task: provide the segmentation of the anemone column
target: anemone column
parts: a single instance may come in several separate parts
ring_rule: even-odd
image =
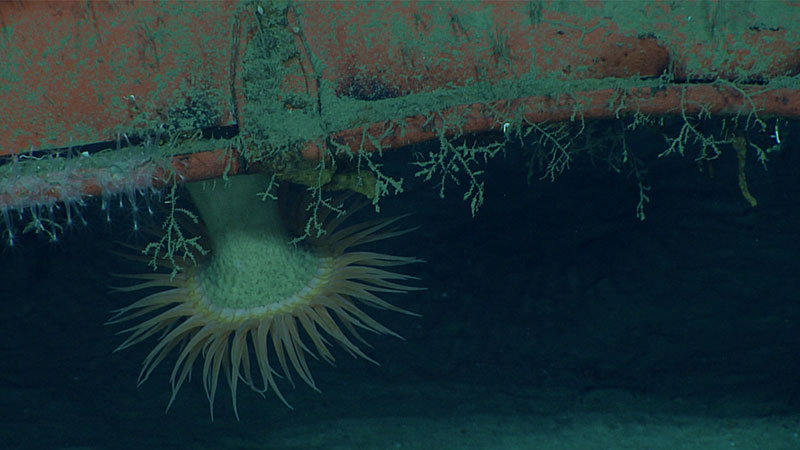
[[[353,340],[365,343],[357,329],[398,336],[362,311],[363,305],[409,313],[379,298],[378,294],[407,292],[417,289],[401,282],[415,278],[385,269],[419,261],[413,258],[363,251],[348,251],[352,247],[396,236],[407,231],[390,229],[396,218],[340,227],[343,217],[324,218],[325,234],[312,245],[293,245],[283,226],[277,201],[258,195],[268,184],[264,175],[233,176],[228,183],[200,183],[188,186],[202,218],[211,247],[209,254],[174,276],[162,273],[133,275],[146,282],[120,289],[129,292],[152,287],[165,288],[115,312],[112,323],[146,318],[124,331],[130,334],[117,350],[123,349],[159,333],[161,338],[145,359],[140,376],[140,383],[147,379],[159,363],[175,348],[178,354],[170,379],[173,392],[170,405],[189,374],[193,364],[202,354],[204,387],[212,409],[220,372],[224,372],[232,393],[233,406],[237,416],[236,393],[239,380],[262,394],[271,388],[282,401],[288,405],[276,383],[275,375],[280,373],[292,383],[292,370],[311,387],[316,389],[305,354],[318,355],[330,363],[335,359],[329,349],[333,340],[352,355],[372,361]],[[313,345],[304,342],[303,333]]]

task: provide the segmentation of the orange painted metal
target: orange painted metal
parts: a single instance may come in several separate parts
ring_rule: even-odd
[[[340,96],[403,96],[467,85],[477,80],[504,81],[524,78],[561,81],[565,84],[578,80],[633,79],[658,78],[669,72],[672,79],[659,88],[594,88],[509,98],[483,103],[468,103],[332,132],[330,139],[355,151],[368,150],[395,148],[436,138],[438,127],[449,118],[459,118],[459,134],[501,129],[504,124],[496,119],[496,111],[503,111],[507,117],[537,122],[569,120],[577,110],[583,118],[606,118],[637,112],[659,115],[696,114],[702,108],[711,113],[734,115],[751,108],[766,116],[800,117],[800,82],[794,87],[768,91],[759,83],[772,77],[800,75],[800,36],[784,29],[762,29],[754,26],[734,36],[725,29],[717,30],[717,37],[688,35],[678,24],[694,19],[671,11],[668,2],[650,2],[648,28],[634,35],[609,18],[591,14],[602,2],[582,2],[587,11],[583,15],[539,9],[517,2],[485,2],[437,3],[423,9],[415,2],[367,11],[354,11],[342,2],[319,7],[299,6],[306,45],[324,68],[319,77],[332,85]],[[462,17],[487,15],[483,29],[469,28]],[[782,5],[798,17],[800,5]],[[390,124],[404,132],[385,135]],[[739,81],[735,84],[711,84],[712,80]],[[439,117],[431,121],[430,114],[436,111]],[[714,14],[713,3],[706,13]],[[695,16],[695,21],[712,19]],[[626,102],[619,101],[625,91]],[[755,24],[758,17],[748,17]],[[741,45],[731,45],[734,38]]]
[[[435,138],[439,126],[450,117],[460,117],[460,132],[482,132],[503,127],[497,115],[534,122],[569,120],[578,110],[583,118],[605,118],[636,112],[658,115],[693,114],[702,109],[718,114],[738,114],[751,109],[765,116],[800,117],[800,87],[787,84],[775,89],[763,89],[770,78],[800,75],[800,38],[788,28],[760,26],[759,17],[740,18],[755,25],[734,31],[726,26],[711,27],[711,35],[691,35],[691,20],[712,23],[723,6],[713,1],[691,17],[671,2],[651,2],[642,7],[643,22],[632,25],[602,14],[603,2],[587,1],[569,11],[544,3],[499,1],[395,2],[372,4],[345,2],[298,2],[282,13],[297,50],[297,78],[283,81],[317,101],[322,114],[328,106],[322,92],[324,84],[339,98],[356,100],[352,117],[361,119],[307,141],[302,154],[316,159],[334,143],[354,151],[395,148]],[[30,151],[118,140],[122,134],[180,117],[193,126],[209,127],[241,124],[245,101],[242,74],[247,47],[255,32],[256,6],[237,2],[164,3],[46,2],[0,2],[1,52],[6,68],[0,72],[0,153],[18,161]],[[81,168],[78,188],[52,184],[52,178],[64,184],[69,178],[44,175],[24,186],[0,181],[0,208],[15,208],[34,203],[50,203],[79,195],[96,195],[109,190],[145,188],[164,179],[155,168],[143,177],[130,173],[131,183],[110,182],[112,167]],[[507,97],[478,102],[466,95],[463,103],[436,106],[390,118],[370,119],[373,102],[462,89],[478,83],[514,85],[517,81],[535,86],[532,91],[518,90]],[[219,176],[229,162],[217,155],[198,153],[178,156],[172,166],[186,180]],[[610,81],[656,79],[670,73],[659,86],[614,87]],[[800,15],[800,5],[784,2],[787,20]],[[555,90],[535,89],[537,79]],[[386,133],[391,123],[400,132]],[[165,124],[179,129],[184,123]],[[245,166],[234,164],[233,173]]]
[[[156,119],[172,110],[189,105],[204,109],[205,116],[217,118],[208,126],[234,124],[230,98],[232,42],[231,20],[236,4],[228,2],[203,2],[199,4],[138,2],[19,1],[0,3],[0,38],[4,68],[0,73],[0,154],[22,153],[34,149],[52,148],[114,140],[120,130],[129,130],[142,120]],[[200,92],[208,94],[201,98],[186,97]]]
[[[644,88],[634,88],[628,92],[627,105],[620,103],[620,91],[613,89],[583,91],[553,96],[532,96],[486,103],[477,103],[457,106],[440,110],[437,118],[431,121],[427,115],[410,116],[402,119],[402,125],[395,128],[402,128],[404,133],[393,134],[378,140],[382,149],[403,147],[415,143],[428,141],[438,137],[437,127],[448,122],[447,117],[458,118],[461,122],[457,130],[449,130],[444,133],[449,137],[457,133],[474,133],[502,129],[503,124],[494,118],[495,111],[506,111],[511,117],[518,113],[531,123],[570,121],[578,107],[583,120],[614,117],[608,105],[615,105],[617,114],[635,113],[658,115],[683,114],[694,116],[702,111],[712,114],[735,115],[743,111],[743,106],[751,102],[757,105],[760,111],[768,111],[769,115],[800,118],[800,89],[779,89],[765,93],[759,86],[739,88],[705,85],[682,85],[666,87],[662,89]],[[335,142],[350,146],[353,152],[361,150],[373,151],[378,149],[374,141],[362,139],[364,135],[383,136],[390,125],[387,121],[335,133],[330,137]],[[317,147],[309,147],[314,152],[309,155],[320,155],[322,150]],[[575,98],[587,98],[591,100],[579,104]]]

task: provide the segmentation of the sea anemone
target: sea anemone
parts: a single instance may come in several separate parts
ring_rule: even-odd
[[[381,299],[380,294],[407,292],[418,289],[402,283],[415,277],[394,272],[387,268],[418,262],[416,258],[350,250],[356,246],[400,235],[408,231],[391,229],[397,218],[341,227],[343,216],[331,214],[321,216],[324,233],[307,245],[294,245],[281,217],[279,202],[258,195],[268,183],[263,175],[233,176],[227,184],[194,183],[187,186],[202,219],[211,252],[176,273],[152,273],[127,276],[144,282],[117,290],[131,292],[153,288],[161,289],[116,312],[109,323],[140,321],[122,332],[130,335],[115,351],[122,350],[158,334],[158,342],[145,359],[139,378],[140,385],[174,349],[178,353],[170,376],[172,395],[167,408],[171,405],[197,359],[202,355],[202,379],[213,419],[213,406],[221,371],[230,388],[234,412],[238,419],[237,390],[240,381],[262,395],[270,389],[288,406],[275,377],[284,377],[293,385],[292,370],[313,389],[318,390],[307,362],[306,354],[333,363],[334,357],[329,348],[335,342],[350,354],[374,362],[357,344],[366,344],[358,329],[400,337],[363,312],[362,305],[412,314]]]

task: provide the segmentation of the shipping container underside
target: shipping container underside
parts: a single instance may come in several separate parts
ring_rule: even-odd
[[[353,7],[350,3],[210,2],[187,6],[181,3],[60,3],[19,2],[0,6],[5,65],[0,71],[0,210],[9,237],[23,229],[51,234],[39,216],[65,218],[87,198],[135,197],[172,184],[259,172],[319,190],[354,190],[375,201],[402,190],[402,179],[381,158],[398,152],[434,190],[456,181],[473,214],[482,206],[484,185],[481,175],[488,161],[511,151],[524,152],[530,177],[555,178],[581,157],[600,161],[599,168],[636,178],[641,196],[631,211],[644,218],[647,167],[652,158],[695,158],[701,168],[727,152],[739,160],[739,174],[729,182],[752,207],[759,202],[748,188],[747,173],[780,162],[775,156],[790,150],[800,114],[800,32],[800,7],[786,5],[778,11],[769,3],[579,2],[436,2]],[[41,28],[43,16],[52,25]]]

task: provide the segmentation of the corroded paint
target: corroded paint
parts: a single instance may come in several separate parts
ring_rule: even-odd
[[[118,133],[134,133],[158,123],[177,128],[233,124],[230,94],[233,14],[236,4],[228,2],[198,2],[190,4],[179,2],[0,2],[0,52],[3,63],[0,67],[0,155],[26,152],[32,149],[50,148],[113,140]]]
[[[126,133],[170,132],[237,123],[244,158],[292,178],[292,171],[303,172],[283,159],[288,151],[301,150],[308,159],[320,158],[324,152],[385,150],[454,133],[487,131],[510,123],[568,120],[579,110],[582,118],[610,117],[633,112],[657,115],[706,111],[727,116],[757,111],[763,115],[800,116],[800,57],[795,50],[800,46],[800,6],[785,2],[454,2],[371,2],[354,7],[348,2],[233,2],[0,3],[1,51],[6,64],[0,70],[0,154],[20,155],[26,151],[113,140]],[[115,185],[92,182],[106,179],[121,167],[113,154],[71,162],[82,180],[79,192],[52,184],[61,161],[0,171],[0,204],[21,205],[113,189]],[[187,155],[172,164],[186,178],[217,176],[229,168],[230,158]],[[226,155],[232,143],[181,144],[180,148],[150,148],[149,164],[164,164],[165,152],[190,153],[217,150]],[[17,177],[21,172],[36,179],[37,190],[20,189]],[[685,83],[720,80],[717,84]]]

